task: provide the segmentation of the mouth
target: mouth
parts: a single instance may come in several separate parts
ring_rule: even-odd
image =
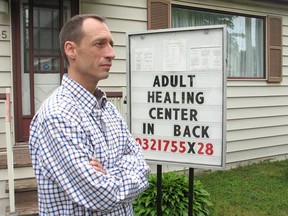
[[[112,65],[113,64],[107,63],[105,64],[101,64],[101,67],[108,68],[110,69]]]
[[[113,64],[101,64],[101,66],[104,70],[109,71],[112,65]]]

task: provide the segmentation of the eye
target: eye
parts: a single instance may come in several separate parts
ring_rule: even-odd
[[[95,46],[100,48],[104,46],[105,44],[106,43],[99,41],[101,42],[97,42],[94,44]]]

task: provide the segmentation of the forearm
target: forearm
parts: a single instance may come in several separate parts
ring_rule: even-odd
[[[132,155],[124,155],[119,162],[115,164],[115,167],[107,171],[108,176],[115,176],[120,179],[121,179],[122,184],[122,188],[121,186],[117,199],[120,202],[129,202],[136,198],[143,190],[148,187],[148,184],[147,177],[150,171],[149,167],[142,158],[140,159]]]

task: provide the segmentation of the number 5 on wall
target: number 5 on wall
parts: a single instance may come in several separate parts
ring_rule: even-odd
[[[2,30],[1,33],[1,39],[5,39],[3,40],[7,39],[8,35],[8,32],[6,30]]]
[[[9,26],[1,26],[0,24],[0,40],[10,40],[10,33],[9,33],[10,31]]]

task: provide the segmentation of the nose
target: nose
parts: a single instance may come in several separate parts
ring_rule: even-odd
[[[115,57],[115,52],[113,48],[114,47],[109,44],[107,47],[106,53],[106,57],[112,59],[116,58]]]

